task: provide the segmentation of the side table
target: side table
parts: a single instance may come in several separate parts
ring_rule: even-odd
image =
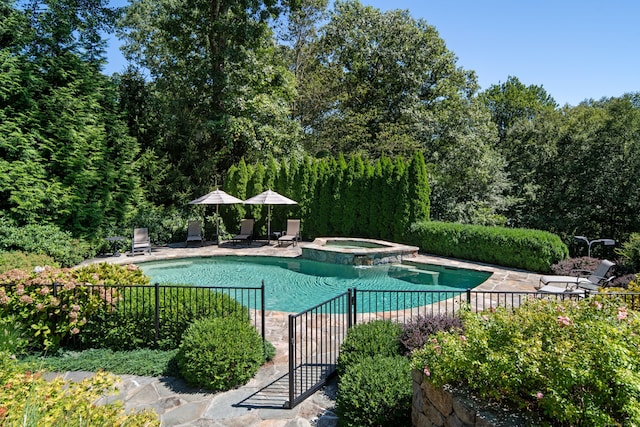
[[[126,237],[120,236],[113,236],[105,238],[106,241],[113,242],[113,256],[115,257],[120,256],[120,254],[118,250],[118,245],[120,241],[124,241]]]

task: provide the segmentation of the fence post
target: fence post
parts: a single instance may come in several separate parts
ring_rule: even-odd
[[[265,315],[265,289],[264,278],[261,283],[260,293],[261,295],[261,331],[263,342],[263,348],[264,356],[266,356],[266,338]]]
[[[53,282],[52,284],[53,292],[53,297],[57,297],[58,292],[57,287],[58,289],[58,285],[57,282]]]
[[[285,403],[285,407],[289,409],[293,409],[293,403],[295,399],[295,370],[296,352],[295,339],[296,341],[294,324],[296,316],[290,313],[288,317],[289,348],[288,360],[289,364],[289,401]]]
[[[350,301],[352,311],[351,314],[354,317],[351,321],[351,326],[355,325],[358,321],[357,317],[358,313],[358,290],[355,288],[353,288],[353,293],[352,297],[351,302]]]
[[[352,300],[353,296],[352,295],[353,290],[354,289],[350,288],[347,291],[347,330],[351,329],[352,325],[352,318],[353,320],[352,313],[352,304],[353,304]]]
[[[159,321],[159,283],[155,283],[154,287],[155,289],[155,340],[156,344],[157,344],[159,337],[159,326],[160,328]]]

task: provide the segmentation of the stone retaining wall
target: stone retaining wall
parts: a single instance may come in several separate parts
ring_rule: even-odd
[[[472,398],[462,392],[454,390],[450,387],[436,388],[426,381],[422,372],[412,371],[413,383],[412,427],[495,427],[532,426],[537,425],[531,418],[525,415],[511,413],[499,410]]]

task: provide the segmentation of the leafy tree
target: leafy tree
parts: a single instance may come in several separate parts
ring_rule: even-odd
[[[386,12],[362,5],[356,1],[338,1],[329,22],[320,29],[318,39],[311,42],[307,50],[311,56],[307,63],[299,91],[305,98],[297,98],[305,133],[305,147],[313,153],[349,154],[359,152],[375,159],[383,155],[411,157],[417,149],[423,152],[432,180],[432,214],[436,219],[469,222],[479,220],[501,222],[500,211],[508,202],[502,195],[509,182],[503,171],[504,163],[500,155],[493,148],[497,135],[486,108],[473,97],[478,88],[474,73],[457,67],[455,55],[448,50],[434,27],[423,20],[415,20],[405,11],[398,10]]]
[[[268,21],[282,12],[284,5],[274,1],[244,0],[195,1],[186,3],[167,0],[135,0],[128,6],[122,29],[127,57],[148,71],[160,106],[160,115],[165,125],[160,156],[165,156],[174,170],[166,183],[174,197],[166,202],[174,203],[207,190],[217,183],[217,177],[244,156],[248,161],[266,160],[269,154],[282,155],[295,151],[299,129],[298,124],[291,120],[289,106],[295,95],[294,77],[287,69],[275,46]]]
[[[39,223],[53,223],[78,235],[91,237],[100,235],[104,229],[126,220],[141,196],[137,179],[135,157],[139,146],[128,136],[117,110],[117,95],[111,82],[99,72],[102,62],[103,42],[98,33],[110,28],[116,13],[98,1],[79,3],[64,0],[49,2],[31,1],[23,3],[19,11],[3,1],[1,10],[13,35],[2,37],[3,45],[1,53],[3,89],[0,98],[0,191],[3,195],[0,208],[20,224]]]
[[[514,124],[519,119],[531,120],[539,113],[545,110],[551,109],[555,109],[557,105],[554,99],[547,93],[543,87],[534,85],[526,86],[520,82],[518,78],[513,76],[509,76],[506,82],[493,85],[479,95],[480,98],[489,109],[491,113],[492,119],[498,129],[499,143],[502,144],[506,137],[507,132]]]
[[[635,189],[638,185],[637,171],[640,166],[640,105],[637,94],[629,94],[622,97],[585,102],[575,107],[565,107],[561,110],[542,113],[530,122],[518,122],[507,134],[507,145],[511,148],[512,168],[521,172],[515,179],[524,190],[517,206],[518,210],[513,214],[514,225],[547,230],[569,237],[578,234],[592,237],[608,237],[623,240],[640,226],[636,213],[640,207]]]
[[[119,108],[127,125],[129,135],[135,138],[140,147],[135,157],[136,162],[139,166],[138,175],[141,180],[145,194],[145,199],[156,205],[163,205],[173,198],[172,189],[165,184],[173,179],[177,179],[162,148],[162,135],[166,126],[161,118],[159,103],[153,92],[153,83],[147,81],[142,71],[130,66],[122,75],[114,74],[112,79],[118,88],[118,102]]]

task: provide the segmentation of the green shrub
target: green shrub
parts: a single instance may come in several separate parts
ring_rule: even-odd
[[[410,236],[412,240],[410,243],[420,246],[421,250],[433,254],[489,263],[509,267],[541,272],[550,272],[553,264],[568,257],[568,249],[558,236],[548,232],[536,230],[507,228],[437,222],[420,222],[412,224]]]
[[[340,378],[336,403],[336,410],[339,418],[338,425],[346,427],[409,426],[411,421],[412,383],[409,360],[402,356],[392,356],[374,355],[360,360],[346,367],[344,374]]]
[[[6,252],[0,252],[0,273],[14,269],[19,269],[32,270],[38,266],[44,266],[59,267],[60,265],[51,257],[47,255],[27,253],[20,251],[10,251]]]
[[[640,273],[640,233],[632,233],[627,241],[623,243],[621,247],[616,249],[615,251],[621,258],[623,265],[631,270],[636,273]]]
[[[429,381],[437,387],[448,384],[464,387],[482,396],[517,408],[539,413],[556,425],[602,426],[607,425],[640,425],[640,316],[613,298],[596,297],[577,301],[531,300],[516,310],[498,309],[494,312],[478,313],[462,313],[465,330],[464,335],[440,332],[422,349],[412,355],[412,367],[424,372]]]
[[[211,390],[228,390],[234,387],[244,384],[253,377],[265,360],[264,355],[262,338],[253,326],[247,321],[234,317],[201,319],[194,322],[187,330],[180,345],[176,359],[180,373],[189,384]]]
[[[337,363],[337,370],[339,375],[342,375],[349,366],[366,357],[370,357],[375,355],[390,356],[395,356],[401,354],[402,348],[399,339],[402,332],[402,326],[396,323],[386,320],[378,320],[367,323],[356,325],[349,330],[345,339],[341,345]]]
[[[47,255],[53,258],[56,262],[65,267],[76,265],[95,254],[88,243],[77,239],[74,239],[70,233],[61,230],[57,227],[53,225],[38,225],[34,224],[18,227],[13,225],[5,219],[0,218],[0,250],[7,251],[21,251],[36,254]]]

